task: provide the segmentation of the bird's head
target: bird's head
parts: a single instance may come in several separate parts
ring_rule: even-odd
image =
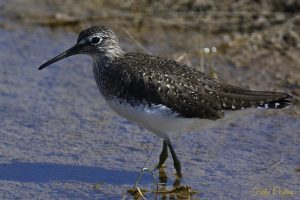
[[[50,65],[51,64],[70,56],[78,54],[85,54],[89,55],[95,59],[112,59],[116,57],[120,56],[124,53],[119,46],[118,39],[114,32],[108,28],[104,26],[94,26],[82,31],[81,31],[78,37],[77,42],[74,46],[62,53],[51,59],[42,65],[38,69],[40,70]]]

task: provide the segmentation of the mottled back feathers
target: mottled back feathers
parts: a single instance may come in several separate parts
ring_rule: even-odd
[[[101,69],[97,69],[96,76],[101,76],[97,81],[100,91],[108,98],[112,98],[125,99],[133,105],[139,102],[147,103],[149,106],[161,104],[169,108],[181,116],[189,118],[198,118],[215,120],[224,117],[224,110],[238,110],[251,107],[280,108],[287,106],[290,102],[290,95],[283,93],[271,92],[251,91],[232,86],[221,82],[185,65],[169,59],[138,53],[127,53],[120,57],[115,59],[105,67]]]

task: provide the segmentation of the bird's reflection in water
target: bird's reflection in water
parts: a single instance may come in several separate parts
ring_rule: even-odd
[[[153,198],[157,199],[163,199],[161,200],[170,199],[192,199],[193,195],[198,193],[200,192],[195,191],[189,186],[185,185],[181,185],[181,180],[177,175],[173,183],[173,186],[169,187],[167,183],[168,181],[168,177],[166,172],[164,168],[160,168],[162,169],[159,169],[159,181],[160,182],[156,183],[156,187],[154,190],[150,191],[139,188],[139,187],[128,190],[128,194],[129,192],[133,197],[133,198],[137,200],[142,199],[148,199],[147,196],[150,195],[152,200]],[[154,198],[151,194],[148,193],[150,193],[154,194]]]

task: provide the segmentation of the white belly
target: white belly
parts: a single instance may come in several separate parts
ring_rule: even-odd
[[[211,126],[213,121],[209,120],[202,120],[194,118],[186,118],[178,117],[177,118],[178,114],[173,112],[165,106],[161,105],[157,105],[149,107],[144,105],[132,107],[132,106],[128,104],[120,103],[117,101],[107,101],[110,107],[117,113],[127,119],[133,121],[149,130],[154,133],[160,137],[164,138],[168,137],[172,135],[176,135],[190,131],[196,128],[197,130],[207,128]]]

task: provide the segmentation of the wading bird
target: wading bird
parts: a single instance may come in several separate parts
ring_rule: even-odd
[[[253,91],[240,88],[224,83],[186,65],[170,59],[134,52],[127,53],[122,50],[119,44],[118,39],[114,32],[105,26],[93,26],[81,32],[78,37],[77,43],[71,48],[48,61],[39,67],[40,70],[55,62],[70,56],[78,54],[86,54],[92,57],[93,61],[93,72],[99,90],[102,95],[110,107],[118,114],[144,127],[163,139],[163,147],[157,168],[161,168],[168,157],[168,148],[173,158],[175,168],[178,176],[182,176],[180,161],[177,157],[170,140],[170,136],[195,129],[202,129],[227,120],[233,117],[235,113],[245,109],[253,108],[279,109],[288,106],[291,102],[291,96],[285,93],[262,91]]]

